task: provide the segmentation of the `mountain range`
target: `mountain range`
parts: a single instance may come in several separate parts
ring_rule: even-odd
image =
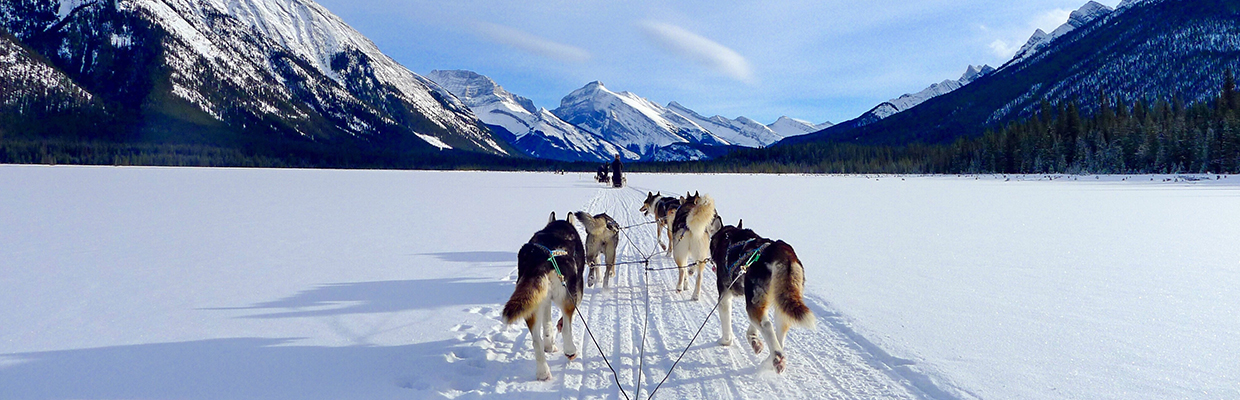
[[[353,164],[368,157],[395,160],[470,154],[598,162],[618,155],[627,160],[660,161],[704,160],[733,150],[820,141],[871,144],[943,143],[1029,116],[1046,107],[1072,102],[1087,114],[1104,102],[1150,101],[1174,96],[1185,103],[1214,97],[1225,69],[1240,68],[1240,6],[1225,0],[1126,0],[1114,9],[1090,0],[1050,34],[1038,29],[1010,61],[999,67],[969,65],[959,79],[947,80],[879,104],[857,118],[838,124],[816,124],[784,116],[768,125],[743,117],[705,116],[675,101],[661,105],[628,91],[614,91],[595,80],[566,95],[554,109],[542,108],[485,76],[471,71],[433,71],[425,78],[398,64],[339,18],[311,0],[12,0],[0,3],[0,138],[64,138],[131,143],[204,144],[272,156]]]
[[[564,97],[559,107],[551,111],[537,107],[528,99],[509,92],[489,77],[470,71],[457,70],[447,71],[436,70],[428,74],[430,78],[462,100],[486,124],[517,148],[534,157],[573,161],[606,161],[618,154],[625,160],[665,161],[702,160],[733,147],[764,147],[791,136],[809,133],[831,125],[830,123],[814,124],[784,116],[768,126],[745,117],[730,119],[720,116],[706,117],[674,101],[664,107],[628,91],[616,92],[611,90],[599,81],[591,82]]]
[[[1074,103],[1083,114],[1090,114],[1104,102],[1111,104],[1132,104],[1137,101],[1176,100],[1182,102],[1207,101],[1217,96],[1226,70],[1240,68],[1240,3],[1222,0],[1146,0],[1122,2],[1115,10],[1092,1],[1071,14],[1069,21],[1050,34],[1036,33],[1011,61],[957,89],[929,99],[909,109],[867,124],[843,123],[812,134],[785,139],[779,146],[818,141],[889,145],[916,143],[946,143],[961,137],[977,137],[988,128],[1031,116],[1041,109]]]

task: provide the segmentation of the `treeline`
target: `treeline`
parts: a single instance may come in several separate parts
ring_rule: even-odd
[[[1227,70],[1220,94],[1214,100],[1187,105],[1175,98],[1125,105],[1102,96],[1099,109],[1092,116],[1083,116],[1075,102],[1053,105],[1043,102],[1038,113],[1028,118],[970,137],[962,136],[951,144],[913,144],[901,146],[874,146],[832,142],[819,142],[739,151],[708,162],[651,164],[636,166],[642,170],[676,172],[838,173],[1070,173],[1240,173],[1240,98],[1233,73]]]
[[[380,153],[363,150],[344,150],[329,154],[301,149],[286,152],[284,156],[273,156],[271,151],[249,151],[236,148],[196,144],[135,143],[90,139],[53,137],[47,138],[5,137],[0,131],[0,164],[11,164],[149,166],[299,168],[467,170],[554,171],[591,171],[598,166],[594,163],[572,163],[526,158],[503,157],[470,152],[450,150],[415,154]]]

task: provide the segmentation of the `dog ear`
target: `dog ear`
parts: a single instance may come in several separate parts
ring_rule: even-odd
[[[743,219],[740,219],[737,226],[738,229],[743,229]]]
[[[556,216],[554,211],[553,210],[550,214],[548,221],[548,223],[556,221]]]
[[[698,191],[695,191],[694,193],[694,197],[700,197],[700,195]]]

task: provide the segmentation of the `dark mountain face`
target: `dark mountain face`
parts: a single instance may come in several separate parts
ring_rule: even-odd
[[[12,33],[8,40],[22,46],[86,93],[106,116],[99,118],[107,129],[86,129],[64,133],[82,137],[165,143],[188,143],[247,148],[280,154],[288,146],[319,152],[348,151],[414,155],[446,148],[502,155],[512,153],[512,147],[497,139],[454,97],[378,52],[371,43],[316,4],[294,0],[280,7],[300,7],[307,19],[291,22],[291,27],[311,26],[318,37],[292,37],[301,33],[267,20],[243,20],[209,3],[195,0],[113,0],[89,2],[69,12],[60,11],[59,1],[15,0],[0,5],[0,27]],[[37,114],[29,114],[25,120],[42,118]],[[330,54],[315,55],[334,46]],[[266,0],[251,0],[242,4],[260,3]]]
[[[1175,97],[1185,102],[1206,101],[1216,96],[1226,69],[1240,70],[1240,2],[1220,0],[1146,1],[1124,8],[1072,31],[1050,43],[1032,57],[1014,61],[966,86],[869,125],[841,124],[816,133],[783,141],[781,145],[818,141],[829,141],[868,144],[945,143],[962,136],[978,136],[986,129],[1033,115],[1044,101],[1051,105],[1072,101],[1077,102],[1082,113],[1091,114],[1103,99],[1124,104]]]

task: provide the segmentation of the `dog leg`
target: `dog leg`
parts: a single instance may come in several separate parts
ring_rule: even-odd
[[[554,353],[559,349],[555,346],[554,337],[555,332],[551,328],[551,309],[552,301],[545,299],[539,311],[540,315],[540,321],[543,325],[542,328],[543,348],[546,353]]]
[[[597,281],[596,264],[592,262],[588,266],[589,271],[587,275],[588,276],[587,283],[588,287],[593,287]]]
[[[697,270],[696,284],[693,296],[690,298],[695,301],[699,300],[701,291],[702,283],[702,278],[704,274],[702,270],[704,267],[704,261],[698,261],[691,267],[690,271]]]
[[[575,312],[575,306],[571,300],[566,299],[564,304],[561,308],[564,316],[563,318],[566,322],[563,329],[562,338],[564,345],[565,354],[568,359],[572,360],[576,358],[578,354],[578,350],[575,344],[572,326],[572,319]]]
[[[733,296],[730,289],[725,289],[720,299],[719,310],[719,316],[721,323],[721,339],[717,342],[722,346],[731,346],[733,339],[733,333],[731,323],[731,305]]]
[[[747,340],[754,351],[755,354],[760,354],[763,348],[762,342],[758,335],[758,331],[757,326],[751,320],[751,322],[747,331]]]
[[[617,244],[615,240],[614,240],[605,247],[605,255],[607,266],[606,275],[604,279],[604,289],[609,288],[609,282],[616,277],[616,250]]]
[[[791,321],[790,321],[780,313],[776,312],[776,329],[777,339],[781,350],[784,346],[786,336],[791,326]]]
[[[543,350],[543,342],[541,328],[542,323],[537,318],[538,311],[537,314],[526,319],[527,326],[530,332],[530,335],[533,342],[533,351],[536,363],[536,378],[541,381],[546,381],[551,379],[551,374],[546,360],[546,356]]]
[[[782,347],[779,342],[773,325],[769,318],[764,318],[759,329],[766,342],[770,347],[771,353],[767,360],[764,364],[770,365],[775,369],[776,373],[782,373],[786,366]]]

